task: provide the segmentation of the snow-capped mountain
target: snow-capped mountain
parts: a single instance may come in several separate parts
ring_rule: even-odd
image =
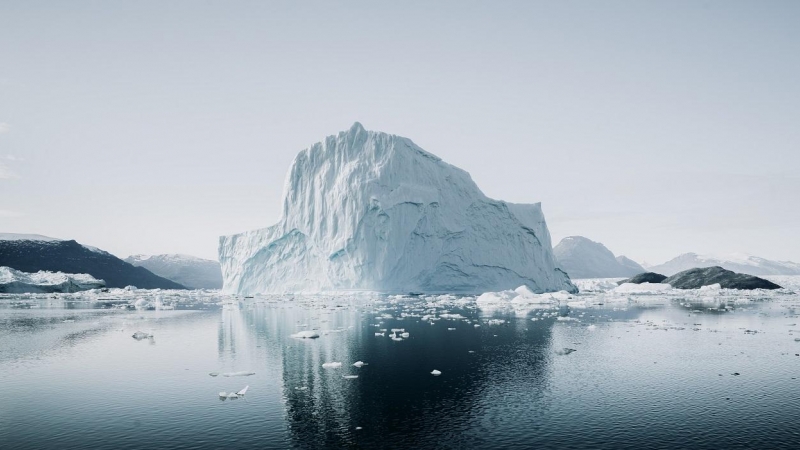
[[[60,272],[41,271],[34,273],[27,273],[7,267],[0,267],[0,293],[69,293],[105,287],[105,281],[96,279],[89,274],[67,274]]]
[[[554,250],[555,257],[562,268],[574,279],[592,278],[628,277],[645,272],[644,268],[634,261],[624,256],[615,257],[613,253],[602,244],[581,236],[571,236],[561,240]]]
[[[175,254],[163,254],[161,255],[132,255],[124,260],[135,266],[144,267],[155,274],[173,281],[192,289],[222,289],[222,276],[220,265],[217,261],[203,259],[189,255]]]
[[[6,266],[23,272],[34,273],[41,271],[62,272],[66,274],[87,274],[105,281],[107,287],[124,287],[131,285],[143,288],[184,289],[182,285],[156,275],[142,267],[136,267],[103,250],[81,244],[73,240],[64,240],[35,235],[12,235],[16,238],[0,239],[0,266]]]
[[[693,268],[700,268],[718,266],[731,271],[757,276],[780,275],[800,275],[800,264],[786,261],[774,261],[754,256],[739,254],[720,256],[701,255],[694,253],[685,253],[662,264],[650,267],[649,271],[663,274],[669,276]]]
[[[220,238],[219,257],[222,268],[225,291],[237,293],[284,292],[331,290],[373,290],[393,292],[485,292],[527,286],[535,292],[566,290],[577,291],[568,276],[555,266],[549,233],[540,204],[514,204],[490,199],[484,195],[466,172],[423,150],[408,139],[380,132],[367,131],[357,122],[347,131],[331,136],[299,153],[293,161],[285,181],[282,219],[272,227]]]

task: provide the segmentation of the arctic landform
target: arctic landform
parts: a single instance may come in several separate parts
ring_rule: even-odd
[[[491,199],[484,195],[467,172],[449,164],[403,137],[365,129],[357,122],[350,129],[329,137],[300,152],[295,158],[285,179],[282,216],[278,223],[270,227],[220,238],[219,253],[225,293],[247,294],[362,290],[392,293],[476,293],[526,287],[535,293],[560,291],[577,292],[577,288],[555,261],[550,236],[540,204],[517,204]]]

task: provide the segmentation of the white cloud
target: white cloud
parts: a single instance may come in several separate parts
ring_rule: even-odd
[[[7,218],[12,218],[21,217],[25,215],[25,214],[20,212],[8,210],[4,210],[0,209],[0,217]]]
[[[0,179],[15,179],[20,177],[13,172],[7,167],[1,163],[0,164]]]
[[[11,127],[10,124],[4,122],[0,122],[0,134],[5,133],[9,131]]]

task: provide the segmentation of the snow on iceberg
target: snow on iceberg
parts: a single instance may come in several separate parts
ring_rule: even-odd
[[[34,273],[27,273],[3,266],[0,270],[0,293],[69,293],[105,287],[105,281],[97,279],[87,274],[71,274],[60,272],[41,271]]]
[[[349,130],[328,138],[297,154],[285,179],[282,219],[271,227],[220,238],[219,254],[226,292],[240,294],[354,290],[369,290],[399,293],[412,292],[481,292],[525,285],[535,292],[577,291],[566,273],[556,267],[549,233],[540,204],[514,204],[490,199],[484,195],[466,172],[423,150],[408,139],[384,133],[367,131],[357,122]]]

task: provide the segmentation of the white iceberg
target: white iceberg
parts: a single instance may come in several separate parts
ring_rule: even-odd
[[[60,272],[41,271],[34,273],[23,272],[3,265],[0,269],[0,293],[70,293],[106,287],[105,282],[87,274],[72,274]]]
[[[322,368],[329,369],[341,368],[342,367],[342,363],[340,362],[327,362],[329,363],[324,363],[322,364]]]
[[[577,291],[566,273],[556,267],[549,233],[540,204],[516,204],[490,199],[484,195],[466,172],[421,149],[408,139],[383,133],[367,131],[357,122],[348,130],[301,151],[292,163],[285,182],[282,217],[277,224],[267,228],[220,238],[219,254],[226,292],[240,294],[356,290],[399,292],[479,292],[525,285],[535,292]]]
[[[611,290],[616,293],[657,293],[672,290],[672,286],[665,283],[643,283],[639,284],[631,283],[624,283]]]
[[[432,370],[431,374],[435,376],[438,376],[442,374],[442,372],[438,370],[434,369],[435,370]]]
[[[237,372],[231,372],[223,373],[221,376],[226,377],[250,376],[255,375],[255,372],[247,371],[239,371]]]

